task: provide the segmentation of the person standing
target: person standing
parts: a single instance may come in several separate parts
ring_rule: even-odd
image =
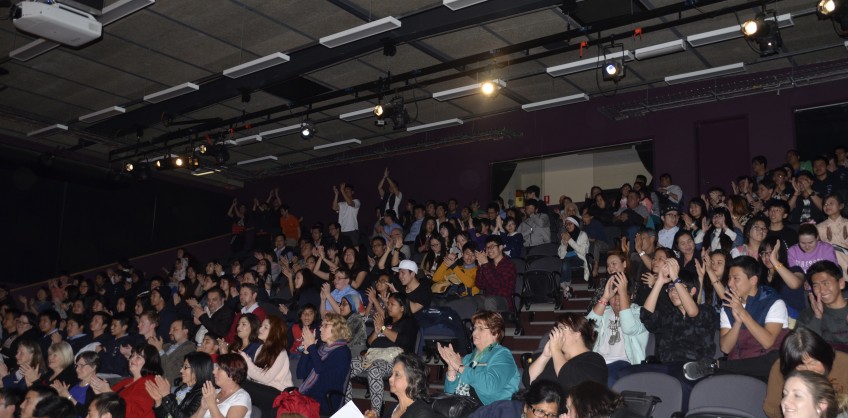
[[[341,234],[349,238],[355,246],[359,244],[359,229],[357,216],[361,205],[359,200],[353,198],[355,188],[351,185],[343,182],[337,187],[333,185],[334,197],[332,205],[332,209],[338,213],[338,221],[341,226]],[[339,202],[340,193],[343,201]]]

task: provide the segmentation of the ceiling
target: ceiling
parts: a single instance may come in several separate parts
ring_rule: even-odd
[[[161,1],[103,27],[103,38],[78,49],[59,47],[27,61],[7,58],[0,64],[9,73],[0,77],[0,134],[18,139],[16,146],[49,149],[53,154],[119,170],[123,163],[188,150],[207,140],[234,139],[301,123],[306,114],[317,126],[317,136],[308,142],[295,135],[279,136],[228,148],[230,159],[222,172],[195,178],[185,169],[169,174],[220,185],[238,186],[249,180],[308,168],[312,162],[358,147],[374,145],[413,134],[373,125],[374,117],[349,122],[340,120],[338,115],[375,106],[381,91],[387,96],[403,95],[412,120],[409,127],[458,117],[465,121],[519,109],[523,104],[583,93],[593,96],[667,86],[664,77],[743,62],[749,74],[844,60],[848,51],[829,21],[817,20],[812,0],[784,0],[766,5],[781,15],[791,12],[794,25],[781,29],[784,46],[779,55],[762,58],[740,37],[668,55],[627,63],[627,76],[616,85],[598,81],[597,70],[551,78],[545,68],[580,60],[580,42],[588,41],[582,59],[600,56],[599,47],[615,41],[628,51],[738,24],[761,10],[761,3],[730,0],[673,1],[669,0],[585,0],[569,5],[550,0],[491,0],[453,12],[438,0],[411,0],[380,2],[369,0],[195,0]],[[338,47],[326,48],[318,39],[388,16],[403,22],[401,28]],[[476,83],[491,77],[506,80],[507,86],[492,100],[478,94],[447,101],[433,100],[432,93]],[[235,80],[221,75],[225,69],[277,52],[287,53],[291,61]],[[4,55],[36,39],[15,29],[10,19],[0,22],[0,50]],[[199,90],[155,105],[142,100],[143,96],[188,82],[200,85]],[[114,106],[124,107],[127,113],[96,123],[79,122],[78,117]],[[68,125],[68,132],[27,138],[27,133],[58,123]],[[314,150],[314,146],[356,138],[362,143]],[[241,165],[237,162],[270,155],[278,159]],[[394,56],[384,55],[384,44],[397,45]],[[633,36],[636,28],[642,28],[642,36]],[[390,83],[378,83],[390,73]]]

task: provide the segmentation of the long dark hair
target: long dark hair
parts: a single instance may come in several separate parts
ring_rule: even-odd
[[[402,317],[398,321],[410,318],[412,315],[409,301],[407,295],[400,292],[390,293],[389,298],[394,299],[402,306],[403,312]],[[387,314],[387,320],[392,320]]]
[[[609,417],[623,401],[620,395],[608,389],[606,385],[593,381],[585,381],[569,389],[569,397],[578,417]]]
[[[801,326],[793,330],[787,335],[782,343],[779,355],[780,367],[781,374],[785,377],[791,372],[804,362],[804,357],[807,356],[822,363],[825,368],[825,374],[829,374],[833,365],[835,358],[835,352],[832,346],[825,341],[821,336],[808,328]]]
[[[249,343],[258,342],[258,330],[261,324],[258,318],[255,314],[251,313],[244,313],[239,320],[243,319],[247,320],[251,327],[251,332],[248,338]],[[242,339],[238,336],[236,331],[236,336],[233,343],[231,348],[234,352],[237,351],[241,351],[247,347],[242,347]],[[238,322],[235,326],[238,327]]]
[[[543,379],[538,379],[532,383],[526,391],[519,393],[515,396],[516,400],[523,400],[525,407],[530,407],[542,403],[555,403],[561,413],[564,412],[564,406],[565,392],[560,384],[555,381]]]
[[[161,360],[158,349],[148,344],[139,344],[133,349],[133,353],[141,356],[145,360],[141,370],[141,377],[152,375],[163,375],[163,370],[161,366]]]
[[[213,373],[214,365],[210,355],[206,353],[194,351],[185,355],[184,359],[189,365],[195,375],[196,382],[194,386],[197,387],[201,387],[206,381],[214,382]]]
[[[279,355],[287,355],[286,352],[288,346],[287,335],[287,327],[282,319],[276,316],[270,315],[266,319],[269,323],[269,329],[267,338],[263,343],[259,352],[256,357],[255,365],[267,371],[276,360]]]

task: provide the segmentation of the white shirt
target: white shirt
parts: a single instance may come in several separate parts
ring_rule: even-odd
[[[768,311],[765,319],[765,323],[778,323],[782,324],[782,328],[785,329],[789,327],[788,318],[788,311],[785,303],[783,300],[777,299]],[[720,328],[732,328],[725,310],[723,308],[720,312]]]
[[[339,210],[339,214],[338,221],[341,227],[341,232],[348,232],[358,230],[358,222],[357,218],[359,209],[361,206],[359,199],[353,199],[353,206],[348,205],[345,201],[338,202]]]
[[[222,401],[218,403],[218,408],[222,415],[226,417],[229,409],[233,406],[244,406],[248,409],[245,418],[251,418],[252,407],[252,403],[249,393],[242,388],[241,388]],[[204,415],[204,418],[211,418],[211,414],[208,410]],[[216,389],[219,394],[221,389]]]
[[[658,244],[665,248],[672,249],[674,241],[674,237],[680,228],[676,226],[670,229],[661,229],[657,234]]]

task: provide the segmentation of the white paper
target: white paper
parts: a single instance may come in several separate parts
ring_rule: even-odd
[[[353,401],[350,401],[337,411],[331,418],[364,418],[364,416],[361,412],[356,406]]]

